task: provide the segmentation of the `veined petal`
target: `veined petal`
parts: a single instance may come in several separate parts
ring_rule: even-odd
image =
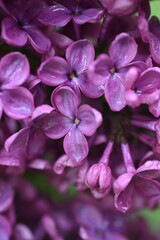
[[[50,138],[54,139],[58,139],[66,135],[72,127],[73,125],[73,123],[71,119],[56,111],[52,111],[52,112],[45,117],[44,117],[42,125],[42,128],[45,134]]]
[[[102,17],[104,13],[104,11],[103,10],[99,8],[100,9],[96,8],[89,8],[91,9],[84,10],[80,13],[82,14],[76,15],[73,16],[73,20],[78,24],[83,24],[88,22],[93,23],[95,23],[99,21]]]
[[[137,53],[137,45],[134,39],[127,34],[126,33],[122,33],[118,35],[117,36],[113,42],[111,44],[109,50],[109,54],[111,57],[117,69],[121,68],[125,66],[133,60]]]
[[[79,107],[77,114],[77,118],[81,121],[80,122],[78,126],[82,133],[86,135],[86,136],[90,136],[94,134],[99,126],[101,125],[102,121],[102,114],[100,112],[86,104],[83,105]]]
[[[125,107],[126,103],[125,96],[125,92],[126,90],[121,78],[121,75],[117,73],[114,74],[114,75],[109,78],[108,82],[105,86],[105,97],[110,107],[113,111],[119,111],[123,109]]]
[[[25,31],[18,28],[17,23],[15,20],[10,17],[7,17],[2,20],[2,39],[3,39],[9,44],[15,46],[24,46],[26,44],[27,40],[27,35]]]
[[[40,30],[36,27],[31,26],[27,26],[25,29],[25,30],[28,34],[28,38],[32,46],[37,52],[41,53],[41,54],[49,51],[51,47],[51,43],[48,37],[43,34],[41,30]]]
[[[147,161],[141,166],[136,170],[136,175],[141,177],[154,179],[155,178],[160,178],[160,161],[158,160],[151,160],[149,161],[149,160]]]
[[[96,86],[104,85],[110,76],[111,75],[109,71],[112,69],[113,65],[111,58],[106,54],[102,54],[98,56],[97,59],[90,64],[87,71],[87,75],[90,82],[94,84]]]
[[[160,45],[160,38],[153,34],[150,34],[150,48],[151,54],[153,58],[156,63],[160,64],[160,50],[158,46]]]
[[[160,184],[159,182],[152,179],[145,178],[143,177],[138,177],[137,174],[134,178],[134,184],[136,191],[140,194],[145,197],[150,197],[159,196],[160,194]]]
[[[73,43],[67,48],[66,53],[66,58],[72,69],[72,70],[76,71],[77,74],[79,74],[83,72],[87,69],[89,65],[94,59],[95,53],[93,45],[87,40],[80,40]]]
[[[19,52],[13,52],[8,54],[7,54],[3,57],[2,58],[0,62],[0,80],[2,84],[1,88],[4,89],[14,88],[24,83],[25,81],[29,76],[30,69],[28,60],[27,60],[26,56],[22,54]]]
[[[64,144],[64,149],[69,158],[73,159],[77,162],[79,162],[86,158],[87,155],[89,150],[87,141],[83,134],[81,132],[78,128],[78,127],[73,129],[65,136],[63,146]]]
[[[60,112],[66,116],[70,117],[72,120],[75,115],[76,114],[79,103],[79,99],[75,92],[69,87],[65,86],[67,87],[61,87],[52,92],[51,99],[52,105]]]
[[[59,57],[55,56],[57,57],[52,57],[48,59],[40,65],[39,70],[38,68],[38,73],[39,77],[44,84],[51,86],[56,86],[66,81],[68,81],[68,74],[70,73],[70,69],[68,64],[63,58]]]
[[[26,146],[26,142],[27,142],[30,130],[28,127],[23,129],[22,129],[16,133],[10,136],[5,142],[5,149],[10,152],[11,151],[13,151],[19,148],[20,149],[25,147]]]
[[[17,88],[4,91],[3,90],[2,98],[3,108],[5,113],[10,117],[14,119],[23,119],[28,117],[31,116],[32,112],[34,108],[34,103],[32,94],[25,88],[23,87],[17,87]]]
[[[151,67],[153,68],[149,68],[141,74],[141,77],[137,80],[135,84],[135,88],[141,93],[149,93],[153,92],[157,89],[160,88],[160,68],[156,67]]]
[[[39,19],[43,24],[48,25],[58,26],[62,27],[66,25],[71,19],[72,17],[72,13],[68,9],[61,5],[56,5],[54,6],[48,7],[43,9],[40,14]]]

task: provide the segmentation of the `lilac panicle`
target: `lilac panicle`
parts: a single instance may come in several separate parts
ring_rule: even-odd
[[[16,119],[21,119],[26,118],[30,116],[33,110],[34,106],[33,97],[31,93],[25,88],[19,86],[22,84],[26,81],[29,75],[29,64],[27,59],[25,56],[18,52],[13,52],[4,56],[0,61],[0,68],[1,90],[1,95],[0,93],[1,101],[1,111],[0,109],[1,115],[3,110],[10,117]]]
[[[67,85],[71,87],[76,90],[80,88],[81,90],[86,96],[95,98],[101,96],[103,93],[103,88],[102,88],[91,83],[87,77],[86,72],[87,69],[90,64],[94,59],[95,53],[93,45],[87,40],[80,40],[71,44],[66,50],[66,60],[60,57],[56,56],[50,58],[43,62],[40,66],[38,70],[38,75],[42,82],[43,83],[50,86]]]
[[[53,111],[44,118],[44,122],[42,126],[43,130],[47,136],[54,139],[58,139],[65,136],[63,144],[65,152],[66,152],[67,156],[75,161],[80,164],[83,159],[88,155],[88,144],[86,139],[84,135],[89,136],[93,135],[96,131],[96,130],[101,124],[102,120],[102,116],[100,112],[86,104],[83,105],[78,108],[79,102],[79,98],[73,90],[69,87],[60,87],[53,92],[51,99],[52,103],[55,108]]]

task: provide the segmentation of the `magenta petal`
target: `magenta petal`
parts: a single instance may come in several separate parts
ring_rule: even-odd
[[[79,107],[77,114],[77,117],[80,121],[79,126],[78,126],[82,133],[86,135],[86,136],[90,136],[94,134],[99,126],[101,125],[102,121],[102,114],[100,112],[86,104],[83,105]]]
[[[140,177],[137,176],[137,174],[134,178],[134,184],[136,191],[140,194],[145,197],[150,197],[159,196],[160,194],[160,183],[157,181],[151,179]]]
[[[8,218],[2,215],[0,215],[0,232],[1,240],[10,240],[10,239],[12,232],[12,227],[10,221],[7,219]]]
[[[17,27],[17,22],[13,19],[9,17],[7,17],[2,20],[2,39],[4,39],[8,44],[16,46],[24,46],[26,44],[27,40],[27,36],[26,32]]]
[[[150,178],[154,179],[155,178],[159,178],[160,176],[160,161],[156,160],[151,160],[149,161],[149,160],[147,161],[141,166],[136,170],[136,175],[142,177],[146,178]]]
[[[102,9],[94,8],[89,8],[91,9],[84,10],[80,13],[82,14],[76,15],[73,16],[74,21],[78,24],[83,24],[88,22],[93,23],[99,22],[97,21],[100,20],[103,15],[103,13],[104,13]]]
[[[44,133],[43,133],[41,129],[36,129],[36,128],[31,130],[29,136],[26,150],[28,155],[31,157],[34,157],[41,156],[41,154],[43,154],[45,150],[46,137]]]
[[[52,163],[48,161],[43,159],[35,159],[31,161],[28,166],[33,169],[42,170],[51,170],[52,169],[51,164]]]
[[[80,40],[73,43],[67,48],[66,53],[66,58],[72,69],[78,74],[82,73],[83,72],[87,69],[89,65],[94,59],[95,53],[93,45],[87,40]]]
[[[76,128],[72,130],[65,136],[63,146],[64,144],[64,149],[69,158],[73,159],[77,162],[79,162],[86,158],[87,155],[89,150],[87,141],[83,134],[81,132],[78,128]]]
[[[70,73],[70,69],[68,64],[63,58],[59,57],[55,56],[57,57],[52,57],[47,60],[41,64],[38,70],[38,73],[39,77],[44,84],[51,86],[56,86],[66,81],[68,81],[68,74]]]
[[[24,83],[27,78],[28,78],[30,70],[29,63],[25,55],[22,54],[18,52],[14,52],[7,54],[3,57],[2,58],[0,62],[0,80],[2,83],[2,89],[13,88],[20,85]]]
[[[108,82],[105,87],[105,97],[110,107],[113,111],[118,111],[122,110],[125,106],[126,105],[125,94],[125,90],[126,90],[121,78],[121,75],[116,73],[114,75],[109,78]]]
[[[44,36],[46,35],[41,32],[43,31],[41,31],[36,27],[27,26],[25,29],[28,34],[28,38],[32,46],[37,52],[42,53],[48,52],[51,46],[51,43],[48,37]]]
[[[53,91],[53,92],[51,96],[51,101],[53,106],[60,112],[66,116],[73,118],[75,115],[76,114],[79,103],[79,100],[77,96],[73,90],[69,87],[61,87]]]
[[[135,84],[135,88],[139,90],[137,91],[148,93],[146,92],[150,93],[154,91],[159,88],[160,88],[160,80],[159,82],[160,76],[160,69],[157,67],[151,67],[153,68],[149,68],[145,71],[144,71],[139,79]]]
[[[5,182],[0,181],[0,212],[3,212],[9,209],[9,208],[13,202],[14,194],[14,192],[10,185],[5,183]]]
[[[90,83],[90,79],[88,79],[88,76],[84,73],[83,73],[79,75],[78,83],[80,88],[84,95],[85,95],[90,98],[97,98],[103,95],[104,93],[104,86],[102,85],[99,86],[95,85],[91,82]]]
[[[13,239],[20,240],[33,240],[35,239],[33,234],[29,228],[27,228],[29,227],[23,224],[17,224],[15,227],[14,232],[14,236],[15,238]]]
[[[62,137],[67,134],[73,125],[72,120],[69,118],[58,112],[54,111],[51,112],[51,113],[47,115],[44,119],[44,121],[42,125],[42,128],[45,134],[49,137],[53,139],[58,139]]]
[[[125,191],[121,191],[118,195],[115,195],[115,205],[118,210],[125,213],[127,211],[128,211],[131,206],[132,203],[134,190],[133,185],[131,182],[126,188],[126,189],[123,190]]]
[[[125,33],[120,33],[111,44],[109,49],[109,53],[115,65],[118,69],[123,67],[125,66],[133,60],[136,55],[137,51],[137,45],[134,39],[127,34]]]
[[[153,34],[150,34],[150,46],[151,54],[153,58],[156,63],[160,64],[160,48],[158,47],[160,44],[160,38]]]
[[[4,111],[8,116],[14,119],[22,119],[26,118],[30,116],[33,110],[34,106],[33,97],[31,93],[26,89],[22,87],[17,87],[17,88],[9,90],[3,92],[2,96],[2,100]]]
[[[89,65],[87,72],[88,78],[90,82],[97,86],[104,85],[105,83],[108,79],[110,75],[110,70],[112,69],[113,65],[113,64],[110,58],[107,54],[102,54],[98,56],[96,60]]]
[[[10,136],[5,142],[5,149],[10,152],[11,151],[15,151],[13,150],[24,148],[26,144],[29,134],[30,130],[29,128],[25,128],[23,129],[22,129],[18,132]]]
[[[33,111],[31,119],[34,120],[38,120],[36,119],[40,118],[45,115],[51,112],[52,110],[53,112],[53,107],[50,107],[52,106],[45,104],[43,104],[35,108],[35,110]]]
[[[66,8],[60,5],[58,6],[55,5],[55,6],[48,7],[43,9],[39,17],[39,19],[43,24],[57,26],[63,27],[64,26],[70,21],[72,17],[72,13]]]

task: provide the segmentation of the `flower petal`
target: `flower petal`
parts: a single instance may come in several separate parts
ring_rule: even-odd
[[[77,163],[85,159],[88,154],[89,149],[88,147],[88,143],[86,139],[79,129],[78,128],[74,128],[76,129],[73,129],[65,136],[63,146],[64,144],[64,149],[69,158],[74,159]]]
[[[107,54],[100,54],[95,61],[90,64],[87,71],[87,75],[90,82],[97,86],[104,85],[105,83],[108,79],[110,75],[110,72],[109,72],[113,66],[113,64],[110,58]]]
[[[10,136],[5,142],[5,149],[10,152],[15,150],[18,149],[24,148],[28,139],[29,134],[30,130],[28,127],[26,128],[24,128],[19,131],[16,133]]]
[[[94,59],[95,53],[93,45],[87,40],[80,40],[73,43],[67,48],[66,53],[66,58],[72,69],[72,70],[76,71],[76,74],[79,74],[83,72],[87,69],[89,65]]]
[[[0,62],[0,79],[2,83],[1,89],[8,89],[13,88],[20,85],[24,83],[25,81],[29,76],[30,69],[28,60],[27,60],[26,56],[18,52],[14,52],[7,54],[3,57],[2,58]]]
[[[9,44],[15,46],[24,46],[27,42],[27,36],[26,32],[17,27],[17,22],[15,20],[9,17],[7,17],[2,20],[2,39],[3,39]]]
[[[50,86],[56,86],[66,81],[68,81],[68,74],[70,73],[70,69],[68,64],[63,58],[59,57],[55,56],[57,57],[52,57],[47,60],[41,64],[38,70],[38,74],[40,79],[41,79],[42,83],[43,83]]]
[[[13,202],[14,194],[14,192],[10,184],[8,184],[2,181],[0,181],[0,212],[3,212],[9,209],[9,208]]]
[[[145,197],[150,197],[159,196],[160,194],[160,183],[157,181],[151,179],[140,177],[137,176],[137,174],[134,178],[134,184],[136,191],[140,194]]]
[[[94,134],[99,126],[101,125],[102,121],[102,114],[100,112],[86,104],[83,105],[79,107],[77,114],[77,118],[81,121],[80,122],[78,126],[82,133],[86,135],[86,136],[90,136]]]
[[[90,78],[89,80],[87,74],[83,73],[79,75],[79,78],[77,82],[78,82],[80,88],[84,95],[85,95],[90,98],[97,98],[103,95],[104,93],[104,86],[102,85],[98,85],[100,86],[94,85],[91,81],[90,83]]]
[[[99,21],[102,17],[104,12],[103,11],[103,10],[99,8],[100,9],[96,8],[89,8],[91,9],[84,10],[80,13],[82,14],[76,15],[73,16],[73,20],[78,24],[83,24],[88,22],[91,23],[95,23]]]
[[[47,25],[60,26],[60,27],[64,26],[70,21],[72,17],[72,13],[66,8],[61,5],[56,5],[54,6],[48,7],[43,9],[39,17],[39,19],[43,24]]]
[[[2,215],[0,215],[0,235],[2,240],[9,240],[11,236],[12,232],[12,227],[10,221],[7,219],[8,218]]]
[[[111,44],[109,50],[109,54],[111,57],[117,69],[121,68],[125,66],[133,60],[136,55],[137,51],[137,45],[134,39],[127,34],[126,33],[122,33],[118,35],[117,36],[113,42]]]
[[[53,91],[53,92],[51,96],[51,101],[53,106],[60,112],[66,116],[70,117],[72,119],[75,115],[76,114],[79,103],[80,102],[79,99],[74,91],[69,87],[61,87]]]
[[[160,69],[157,67],[151,67],[153,68],[149,68],[141,74],[141,76],[135,84],[135,88],[137,89],[139,93],[151,93],[155,91],[156,89],[160,88],[160,80],[159,82],[160,76]]]
[[[22,119],[26,118],[30,116],[33,110],[34,106],[33,97],[31,93],[26,89],[22,87],[17,87],[17,88],[9,90],[3,92],[2,96],[2,100],[4,111],[8,116],[14,119]]]
[[[134,188],[133,189],[133,184],[130,183],[124,190],[125,191],[121,191],[118,195],[115,196],[115,205],[118,210],[125,213],[127,211],[128,211],[131,206],[133,198]]]
[[[150,48],[151,54],[154,60],[157,64],[160,64],[160,50],[158,46],[160,45],[160,38],[153,34],[150,34]]]
[[[141,166],[136,170],[136,175],[139,176],[146,178],[152,178],[152,179],[156,178],[160,178],[160,161],[156,160],[151,160],[149,161],[149,160],[147,161]]]
[[[36,51],[40,53],[44,53],[49,51],[51,47],[51,43],[48,37],[44,34],[43,34],[41,30],[40,30],[36,27],[31,26],[27,26],[26,28],[25,26],[25,29],[28,34],[28,38],[32,46]]]
[[[105,86],[105,97],[111,109],[111,110],[115,111],[119,111],[123,109],[124,108],[126,104],[125,95],[125,90],[126,90],[124,85],[120,74],[116,73],[114,75],[109,78],[108,82]]]
[[[62,137],[68,133],[70,129],[73,125],[71,119],[58,112],[54,111],[52,111],[52,112],[45,117],[44,117],[43,121],[42,128],[45,134],[50,138],[54,139],[58,139]]]

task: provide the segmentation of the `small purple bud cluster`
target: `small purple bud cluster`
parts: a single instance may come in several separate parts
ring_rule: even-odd
[[[160,50],[160,22],[157,17],[150,17],[150,0],[33,0],[0,0],[1,24],[0,51],[0,115],[1,119],[0,138],[0,240],[104,240],[130,240],[131,234],[135,240],[159,240],[160,238],[150,234],[144,221],[133,213],[145,207],[152,209],[160,205]],[[45,175],[47,179],[47,183],[44,188],[56,189],[59,203],[51,200],[49,194],[45,196],[43,187],[37,188],[30,182],[33,177],[39,179]],[[75,187],[75,196],[71,198],[68,192],[71,187]],[[30,172],[32,177],[27,177]],[[133,228],[136,223],[137,229]]]

